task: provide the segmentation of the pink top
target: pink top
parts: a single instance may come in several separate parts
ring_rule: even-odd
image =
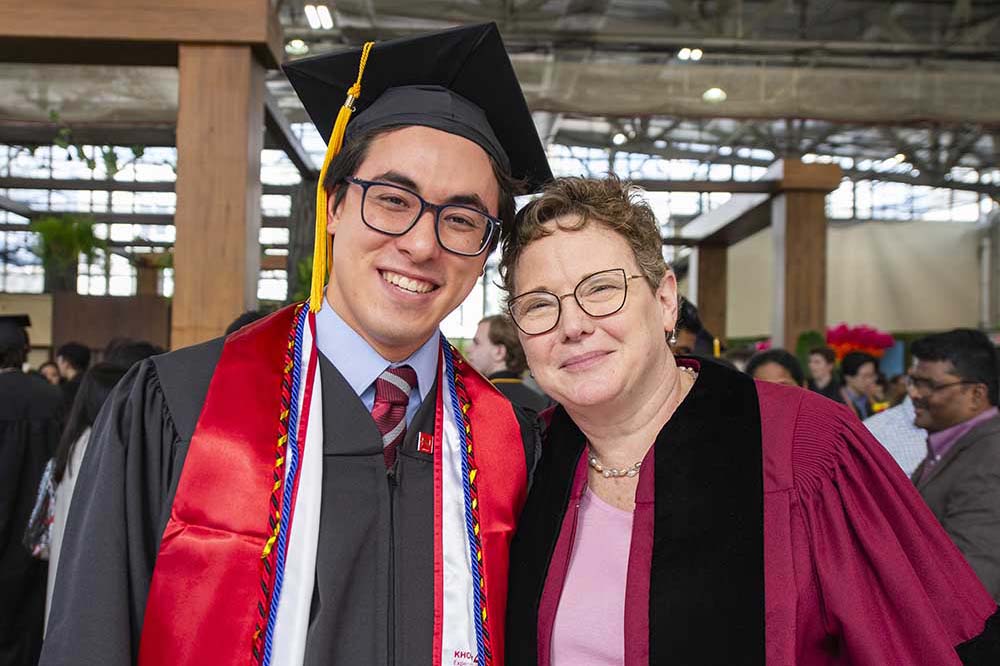
[[[607,504],[588,488],[580,499],[573,549],[552,630],[551,666],[619,666],[625,660],[624,632],[626,582],[631,542],[633,514]]]

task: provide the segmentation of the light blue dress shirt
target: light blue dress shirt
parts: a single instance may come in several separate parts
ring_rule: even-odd
[[[863,423],[900,466],[909,478],[927,455],[927,432],[914,424],[915,412],[911,399],[907,396],[902,403],[865,419]]]
[[[406,414],[406,421],[409,425],[434,383],[438,365],[440,335],[437,331],[417,350],[408,358],[398,363],[390,363],[377,352],[335,312],[325,298],[322,307],[316,316],[316,340],[318,349],[340,372],[370,412],[373,408],[375,397],[375,381],[387,368],[408,365],[413,368],[417,376],[417,386],[411,392]]]

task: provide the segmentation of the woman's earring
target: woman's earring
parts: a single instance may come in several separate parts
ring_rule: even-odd
[[[676,345],[677,341],[677,335],[676,328],[672,330],[668,339],[668,344],[672,347]]]

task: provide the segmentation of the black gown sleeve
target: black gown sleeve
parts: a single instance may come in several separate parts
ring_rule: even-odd
[[[94,425],[90,444],[81,466],[67,522],[47,634],[40,663],[45,666],[69,664],[115,666],[136,662],[145,606],[159,541],[169,510],[188,442],[179,437],[152,359],[134,366],[113,392]]]

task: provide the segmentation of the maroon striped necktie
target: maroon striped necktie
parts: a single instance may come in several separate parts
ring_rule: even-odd
[[[386,468],[391,468],[395,461],[398,447],[405,437],[406,425],[406,411],[411,392],[417,381],[416,372],[409,365],[386,369],[375,381],[375,398],[372,415],[383,441],[383,452]]]

